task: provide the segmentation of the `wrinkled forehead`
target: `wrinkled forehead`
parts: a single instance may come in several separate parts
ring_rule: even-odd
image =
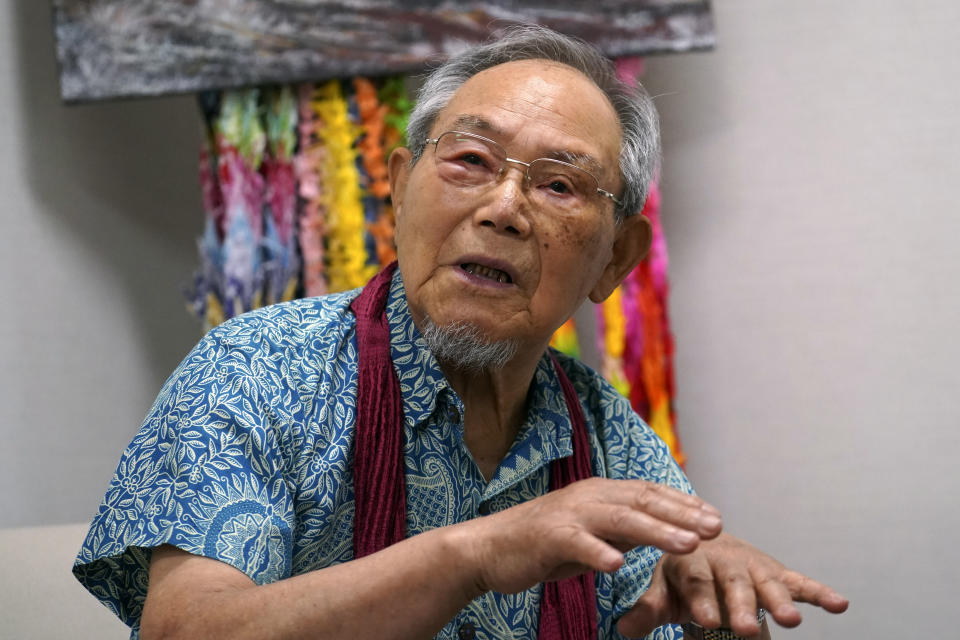
[[[593,159],[611,178],[619,156],[621,130],[618,118],[607,97],[590,78],[572,67],[547,60],[524,60],[500,64],[477,73],[461,86],[438,116],[431,131],[433,136],[451,129],[471,131],[496,140],[513,153],[515,148],[521,148],[526,152],[544,155],[561,150]]]

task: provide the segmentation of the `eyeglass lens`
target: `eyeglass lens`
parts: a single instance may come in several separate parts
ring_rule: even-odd
[[[442,134],[436,144],[436,161],[440,176],[449,182],[468,187],[485,186],[497,181],[506,167],[507,157],[502,147],[481,137],[455,131]],[[570,164],[551,159],[542,158],[533,161],[527,168],[522,162],[516,165],[521,171],[525,170],[531,196],[543,206],[563,210],[585,207],[595,198],[598,186],[595,178],[589,173]]]

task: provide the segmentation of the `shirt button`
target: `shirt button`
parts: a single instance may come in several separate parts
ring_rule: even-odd
[[[476,636],[476,628],[474,624],[470,622],[466,622],[460,626],[458,632],[458,636],[460,640],[474,640]]]
[[[478,507],[478,512],[481,516],[485,516],[489,514],[491,510],[489,504],[483,501]]]

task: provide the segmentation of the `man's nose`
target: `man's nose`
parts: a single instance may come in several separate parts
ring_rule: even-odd
[[[531,205],[526,188],[527,176],[527,168],[524,164],[508,161],[504,165],[491,188],[485,203],[476,211],[477,224],[518,236],[523,236],[530,232],[530,221]]]

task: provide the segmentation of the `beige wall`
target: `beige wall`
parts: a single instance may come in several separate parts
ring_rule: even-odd
[[[4,567],[0,581],[0,638],[7,640],[121,640],[129,637],[129,629],[106,608],[100,605],[74,578],[70,570],[79,542],[85,535],[87,524],[69,524],[18,528],[0,529],[0,566]]]
[[[960,552],[956,548],[960,410],[957,406],[960,310],[959,221],[954,195],[960,163],[959,10],[953,2],[727,0],[715,4],[721,46],[713,53],[651,59],[647,80],[663,114],[666,151],[664,216],[671,250],[680,427],[698,490],[724,510],[728,527],[793,564],[830,581],[854,600],[849,614],[835,619],[810,611],[803,627],[777,637],[897,639],[930,636],[949,620]],[[195,263],[193,237],[201,225],[195,163],[197,119],[189,97],[70,108],[58,104],[48,3],[0,0],[0,268],[5,317],[0,326],[0,526],[5,571],[0,581],[0,636],[59,639],[72,624],[81,637],[124,635],[68,578],[69,560],[81,540],[82,524],[41,530],[13,528],[79,522],[91,516],[119,455],[165,377],[199,335],[183,308],[179,290]]]
[[[662,112],[665,149],[664,220],[671,251],[672,317],[676,331],[679,426],[690,460],[688,471],[699,491],[722,508],[728,528],[841,589],[853,600],[849,613],[834,619],[810,610],[805,625],[778,638],[926,638],[947,627],[957,584],[960,477],[956,457],[960,442],[960,337],[960,207],[956,206],[960,170],[960,10],[954,2],[725,0],[714,3],[720,42],[715,53],[650,59],[646,81]]]

